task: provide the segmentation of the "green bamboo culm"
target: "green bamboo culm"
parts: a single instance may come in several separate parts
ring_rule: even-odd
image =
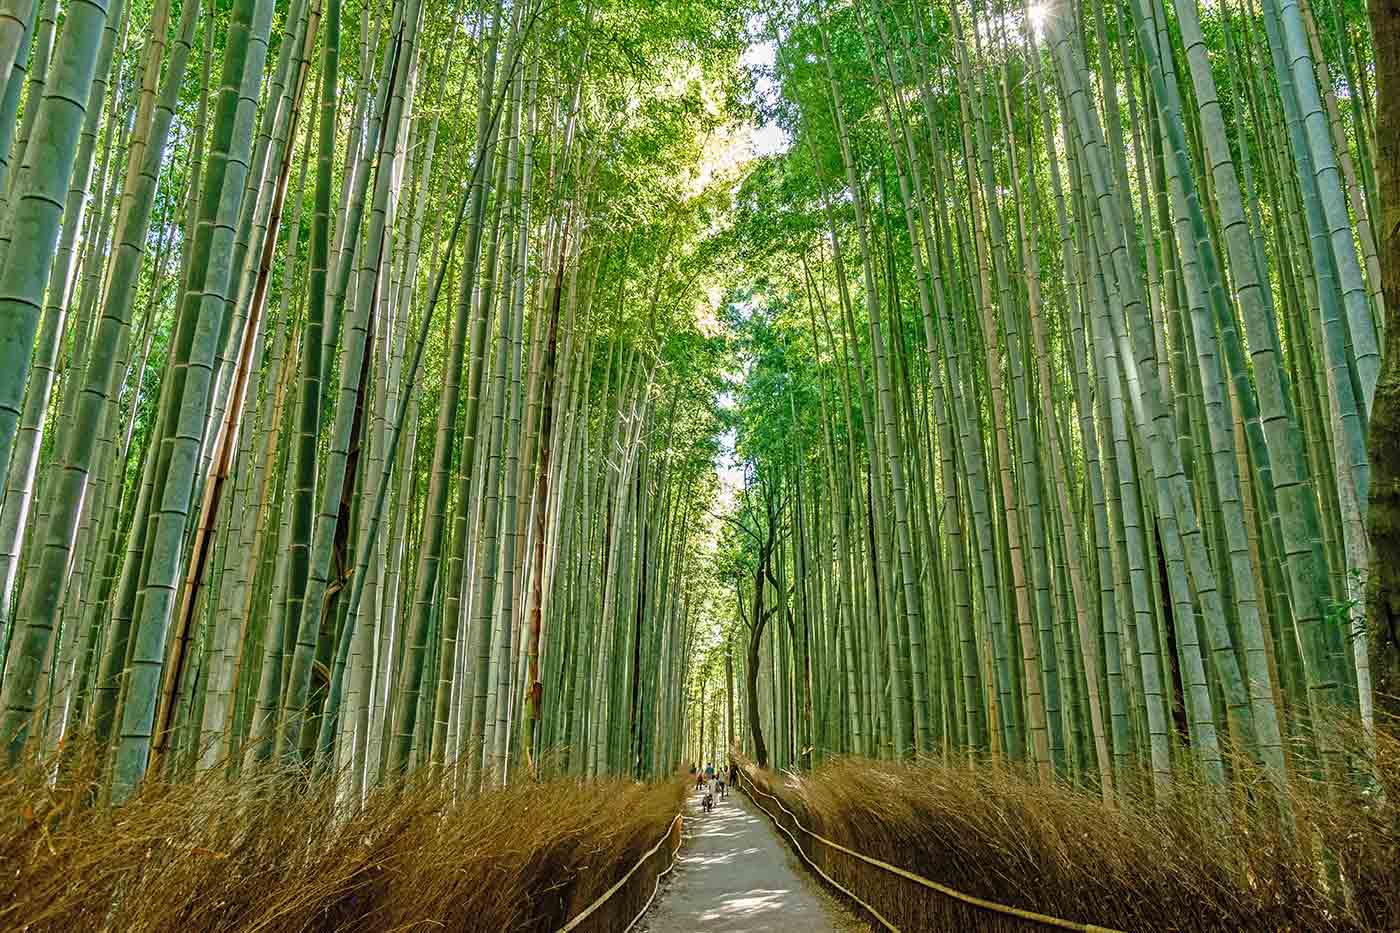
[[[0,259],[0,320],[7,322],[0,335],[0,444],[0,475],[8,475],[50,266],[57,250],[64,201],[73,173],[108,10],[106,3],[78,0],[69,11],[52,66],[53,75],[38,106],[33,137],[18,175],[18,194],[8,207],[7,227],[12,231],[12,244]],[[28,628],[21,639],[9,641],[13,663],[7,656],[0,737],[12,762],[23,749],[34,709],[41,657],[47,650],[51,629]],[[14,51],[4,61],[9,33],[24,30],[25,19],[0,18],[0,76],[13,66]]]
[[[213,134],[188,278],[183,287],[175,353],[184,363],[171,373],[175,378],[158,462],[167,468],[157,482],[163,489],[159,515],[155,520],[142,587],[143,602],[134,620],[130,665],[113,764],[112,797],[119,801],[131,793],[144,773],[149,752],[165,655],[165,639],[181,574],[181,552],[196,474],[201,426],[209,411],[211,377],[231,279],[231,237],[246,176],[256,95],[252,92],[261,82],[273,12],[271,0],[242,0],[234,8],[213,124]]]

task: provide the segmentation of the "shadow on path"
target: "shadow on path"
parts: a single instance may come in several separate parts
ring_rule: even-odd
[[[853,933],[870,929],[833,900],[805,870],[778,837],[768,820],[742,794],[732,791],[708,815],[700,810],[700,794],[691,795],[686,816],[683,848],[669,880],[639,928],[647,933],[691,933],[706,930],[740,931],[746,933],[765,931],[800,931],[804,933]]]

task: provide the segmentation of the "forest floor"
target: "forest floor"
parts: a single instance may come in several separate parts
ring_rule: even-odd
[[[641,929],[647,933],[690,933],[694,931],[719,930],[752,933],[800,930],[804,933],[853,933],[870,929],[834,900],[807,872],[759,810],[740,793],[731,790],[710,814],[702,813],[698,792],[689,798],[681,854],[654,907],[644,919]]]

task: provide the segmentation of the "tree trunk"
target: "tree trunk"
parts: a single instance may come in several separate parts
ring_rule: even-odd
[[[1373,406],[1368,445],[1372,472],[1368,521],[1371,550],[1371,570],[1368,598],[1370,665],[1377,712],[1393,724],[1400,715],[1400,160],[1400,0],[1369,0],[1376,61],[1377,99],[1376,133],[1380,252],[1386,319],[1383,365]]]
[[[760,663],[759,656],[763,627],[755,618],[755,625],[749,640],[747,662],[745,670],[746,678],[746,693],[748,722],[753,744],[755,760],[760,769],[766,769],[768,762],[768,752],[760,720],[758,705],[758,675]],[[755,603],[761,602],[761,597],[755,595]]]

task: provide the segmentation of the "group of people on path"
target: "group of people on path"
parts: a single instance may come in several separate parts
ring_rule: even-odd
[[[696,764],[691,764],[690,773],[695,779],[696,790],[705,789],[704,805],[706,811],[711,809],[716,801],[727,796],[728,786],[738,782],[738,765],[731,761],[728,768],[717,772],[712,761],[706,765],[702,773]]]

